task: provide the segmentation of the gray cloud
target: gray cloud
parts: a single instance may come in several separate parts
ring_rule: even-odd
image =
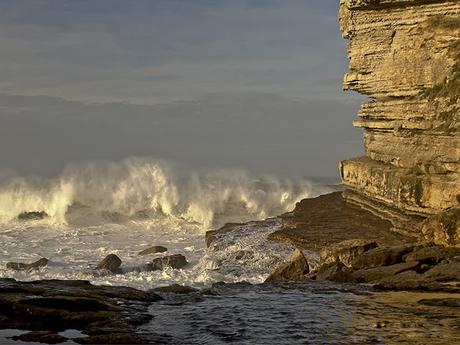
[[[138,105],[118,103],[94,104],[67,101],[52,97],[36,97],[0,95],[0,147],[2,151],[2,166],[17,169],[21,173],[34,172],[42,174],[55,174],[68,162],[93,159],[118,159],[134,155],[170,159],[194,167],[243,167],[259,173],[296,174],[306,176],[337,176],[337,161],[355,154],[361,147],[360,132],[351,130],[351,119],[358,106],[357,101],[322,101],[289,99],[278,94],[210,94],[198,100],[152,105]]]

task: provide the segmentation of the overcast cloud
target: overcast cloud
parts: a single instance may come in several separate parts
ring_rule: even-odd
[[[361,133],[350,126],[361,98],[341,92],[341,80],[346,68],[346,42],[340,38],[337,21],[338,0],[137,0],[133,1],[117,0],[16,0],[0,2],[0,170],[18,170],[22,173],[54,173],[67,162],[85,159],[116,159],[134,155],[145,155],[180,161],[195,166],[228,166],[245,168],[259,172],[319,176],[336,176],[337,160],[358,154],[361,150]]]

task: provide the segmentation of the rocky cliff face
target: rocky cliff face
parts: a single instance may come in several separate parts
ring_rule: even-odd
[[[348,200],[362,205],[391,219],[397,228],[412,230],[416,221],[459,204],[460,197],[460,0],[340,0],[340,22],[343,36],[348,39],[349,70],[344,79],[344,88],[370,96],[370,100],[362,106],[359,112],[360,120],[355,121],[353,125],[364,129],[365,156],[343,161],[340,166],[343,183],[347,188],[345,195]]]

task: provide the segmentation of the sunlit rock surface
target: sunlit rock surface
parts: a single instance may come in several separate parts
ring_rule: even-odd
[[[365,156],[343,161],[341,165],[342,179],[349,191],[344,194],[354,203],[369,205],[392,221],[395,228],[419,232],[418,218],[413,222],[406,216],[415,215],[425,217],[457,205],[460,188],[460,7],[460,1],[392,0],[342,0],[339,18],[343,35],[348,41],[349,70],[344,79],[344,88],[370,96],[370,100],[362,106],[359,112],[360,119],[353,124],[364,129]]]

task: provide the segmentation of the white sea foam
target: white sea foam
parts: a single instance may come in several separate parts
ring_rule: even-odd
[[[260,282],[269,272],[270,267],[287,256],[291,250],[290,246],[271,243],[265,237],[279,226],[277,222],[261,228],[255,222],[239,228],[227,239],[235,242],[222,251],[210,252],[204,246],[204,232],[228,222],[242,222],[265,219],[291,210],[300,199],[317,195],[329,189],[322,187],[316,187],[304,179],[282,179],[269,176],[257,177],[240,170],[219,170],[203,172],[193,172],[162,161],[143,158],[132,158],[117,162],[96,162],[70,165],[58,176],[49,180],[14,177],[0,179],[0,276],[25,280],[50,278],[57,279],[86,279],[99,284],[122,284],[144,289],[174,283],[194,285],[206,284],[219,280]],[[170,250],[166,254],[183,253],[190,263],[186,269],[157,272],[137,272],[131,268],[144,264],[155,256],[141,257],[136,253],[152,244],[165,246]],[[125,274],[105,275],[94,270],[94,265],[110,252],[122,257]],[[45,256],[50,260],[49,266],[33,272],[14,272],[5,268],[7,261],[32,261]],[[49,216],[42,220],[20,221],[17,217],[27,212],[44,212]]]
[[[306,179],[282,179],[269,176],[257,178],[241,170],[219,170],[207,172],[184,172],[170,164],[158,160],[134,158],[115,163],[106,162],[69,165],[59,176],[49,180],[29,179],[14,177],[0,181],[0,223],[7,223],[16,220],[19,215],[26,212],[44,212],[49,216],[47,221],[52,224],[68,224],[72,217],[68,217],[70,211],[81,210],[82,206],[95,212],[130,218],[147,217],[153,219],[167,217],[198,224],[204,229],[221,224],[229,220],[240,220],[260,219],[292,209],[297,201],[314,193],[312,185]]]

